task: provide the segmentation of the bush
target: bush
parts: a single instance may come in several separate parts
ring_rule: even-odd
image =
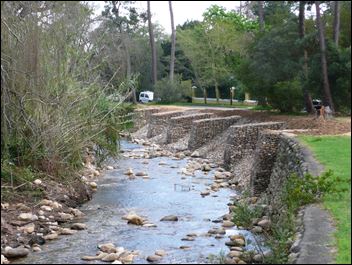
[[[303,96],[302,91],[299,80],[294,80],[290,81],[287,81],[275,83],[274,90],[269,97],[269,102],[274,108],[278,109],[282,112],[295,112],[300,111],[303,107]]]
[[[177,102],[185,100],[190,97],[192,93],[191,88],[191,81],[183,81],[181,80],[181,76],[175,76],[175,78],[172,84],[168,77],[164,78],[156,82],[154,89],[156,99],[160,98],[160,101],[164,103],[168,103]]]

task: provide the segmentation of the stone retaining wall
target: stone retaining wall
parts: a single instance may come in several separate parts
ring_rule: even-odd
[[[200,147],[204,144],[207,143],[216,136],[224,131],[232,125],[240,121],[241,117],[239,116],[228,116],[230,117],[218,118],[212,118],[193,121],[190,137],[188,145],[188,149],[194,150]]]
[[[185,111],[170,111],[166,112],[162,112],[154,114],[151,115],[149,121],[147,136],[147,138],[150,138],[155,136],[161,134],[167,130],[169,120],[174,117],[180,116],[183,114],[189,114],[189,112]]]
[[[166,139],[166,143],[171,143],[176,141],[182,138],[188,133],[190,132],[192,125],[193,121],[197,120],[210,118],[213,114],[211,113],[199,113],[201,114],[196,114],[186,115],[178,117],[174,117],[169,120]]]
[[[257,144],[260,132],[266,129],[270,129],[274,130],[283,129],[285,124],[282,122],[265,122],[263,123],[256,123],[240,125],[235,125],[230,127],[230,132],[227,139],[225,144],[224,161],[224,166],[229,169],[234,165],[239,162],[244,158],[250,155],[253,155],[257,147]]]
[[[134,129],[137,130],[143,127],[149,123],[149,120],[151,115],[159,112],[160,110],[160,108],[145,108],[141,109],[138,109],[134,110],[133,121],[134,125]]]

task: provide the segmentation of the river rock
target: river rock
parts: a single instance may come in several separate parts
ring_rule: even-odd
[[[33,221],[38,220],[38,217],[35,215],[31,213],[21,213],[18,217],[19,220],[24,221]]]
[[[40,207],[41,210],[51,212],[53,210],[52,207],[45,205],[44,205]]]
[[[191,155],[191,157],[200,157],[200,155],[198,151],[194,151]]]
[[[18,230],[23,231],[25,233],[30,234],[34,232],[35,228],[35,224],[32,223],[21,227],[18,227]]]
[[[165,250],[156,250],[155,253],[155,255],[163,257],[163,256],[167,256],[165,255],[167,254]]]
[[[108,253],[115,253],[116,251],[116,246],[112,243],[106,243],[104,244],[99,244],[98,247],[101,251]]]
[[[252,230],[250,231],[253,233],[262,233],[263,232],[263,228],[259,226],[254,226]]]
[[[115,260],[115,261],[110,264],[123,264],[121,261],[117,260]]]
[[[131,254],[127,254],[127,255],[124,254],[119,258],[120,260],[123,264],[130,263],[132,263],[135,256],[136,255]]]
[[[36,179],[36,181],[35,179],[33,183],[36,185],[41,185],[42,183],[43,182],[39,179]]]
[[[100,172],[98,170],[94,170],[93,173],[94,176],[100,176]]]
[[[106,166],[106,169],[109,170],[113,170],[115,168],[111,166]]]
[[[52,233],[50,234],[49,234],[45,236],[44,237],[45,240],[53,240],[58,238],[58,234],[56,233]]]
[[[119,255],[115,253],[111,253],[107,255],[103,258],[100,260],[107,262],[111,262],[117,260],[118,260],[120,255]]]
[[[230,251],[228,255],[228,256],[232,258],[237,257],[241,257],[242,253],[243,252],[237,251]]]
[[[139,176],[145,176],[148,174],[145,172],[138,172],[134,175]]]
[[[178,217],[174,215],[169,215],[164,217],[159,221],[178,221]]]
[[[9,247],[5,247],[4,254],[5,257],[8,258],[18,258],[27,256],[29,254],[29,250],[23,247],[14,248],[7,246]]]
[[[1,255],[1,264],[9,264],[10,263],[4,255]]]
[[[186,237],[181,239],[183,241],[193,241],[196,239],[193,237]]]
[[[63,235],[72,235],[77,232],[77,231],[69,229],[70,228],[64,228],[60,230],[60,234]]]
[[[62,212],[59,212],[58,214],[62,220],[67,221],[67,220],[71,220],[75,217],[71,214],[66,213]]]
[[[157,262],[161,260],[163,258],[161,256],[157,255],[151,255],[147,257],[147,261],[150,262]]]
[[[100,260],[107,256],[109,254],[107,253],[102,253],[104,252],[100,253],[99,255],[95,256],[85,256],[81,257],[82,260],[91,261],[96,260]]]
[[[201,171],[207,171],[205,172],[211,171],[211,168],[209,164],[203,164],[201,169],[203,170]]]
[[[204,197],[205,196],[206,196],[210,195],[210,191],[209,190],[203,191],[199,194]]]
[[[139,216],[135,214],[131,214],[133,215],[129,215],[127,216],[128,224],[141,225],[143,225],[143,220],[144,222],[143,218],[142,218]]]
[[[96,189],[97,187],[97,183],[95,182],[89,182],[89,186],[93,189]]]
[[[269,229],[271,225],[271,223],[270,219],[264,219],[258,222],[258,226],[259,226],[265,229]]]
[[[132,169],[130,168],[123,174],[128,175],[134,175],[134,173]]]
[[[43,250],[38,246],[34,246],[36,247],[32,247],[32,251],[35,252],[40,252]]]
[[[245,240],[245,237],[243,235],[239,234],[235,235],[232,235],[228,237],[233,241],[237,239],[240,239]]]
[[[230,221],[224,221],[222,225],[224,227],[232,227],[236,225],[232,222]]]
[[[185,245],[178,247],[183,250],[187,250],[192,248],[189,246],[183,246]]]
[[[76,230],[83,230],[87,229],[87,225],[82,223],[75,223],[71,225],[71,229]]]
[[[142,225],[144,226],[142,227],[153,228],[151,227],[156,227],[158,226],[152,223],[147,223]]]
[[[257,263],[261,263],[263,260],[263,256],[261,254],[257,254],[253,256],[253,261],[255,261]]]
[[[78,209],[70,208],[71,213],[76,217],[83,217],[85,214]]]

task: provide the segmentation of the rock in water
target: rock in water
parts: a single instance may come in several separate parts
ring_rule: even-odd
[[[160,221],[178,221],[178,217],[174,215],[171,215],[163,217]]]
[[[87,225],[82,223],[74,223],[73,225],[72,223],[71,229],[76,230],[83,230],[87,229]]]
[[[5,247],[4,256],[8,258],[15,258],[24,257],[28,255],[29,254],[29,250],[23,247],[13,248],[9,247]]]
[[[155,255],[150,255],[152,256],[148,256],[147,259],[148,262],[156,262],[161,260],[161,256]]]

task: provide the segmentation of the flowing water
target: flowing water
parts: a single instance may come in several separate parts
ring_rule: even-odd
[[[189,158],[176,160],[166,157],[149,158],[149,164],[142,164],[143,159],[121,158],[117,163],[118,169],[108,171],[98,183],[98,191],[94,194],[93,199],[82,206],[80,210],[86,214],[83,221],[89,226],[87,230],[80,231],[70,236],[63,236],[58,239],[44,245],[41,253],[32,253],[20,262],[27,263],[103,263],[99,261],[82,261],[81,257],[87,255],[96,255],[98,244],[112,242],[117,246],[121,246],[130,251],[137,250],[141,254],[133,260],[135,264],[147,263],[146,256],[154,254],[155,250],[162,249],[167,252],[167,256],[163,257],[161,263],[205,263],[210,262],[209,255],[218,255],[222,252],[227,253],[229,248],[224,245],[230,235],[241,233],[246,236],[247,249],[255,248],[252,234],[244,230],[229,229],[223,239],[217,239],[205,235],[209,229],[221,227],[221,223],[212,222],[228,212],[227,204],[230,200],[230,196],[237,194],[232,189],[222,189],[216,193],[216,197],[211,196],[203,197],[199,194],[213,181],[213,171],[206,174],[198,170],[195,177],[189,176],[185,179],[181,179],[180,168],[185,167]],[[158,227],[150,228],[126,224],[128,223],[120,217],[132,211],[146,218]],[[135,172],[144,171],[148,173],[150,179],[137,178],[132,180],[122,173],[131,167]],[[179,222],[160,222],[160,219],[167,215],[175,215],[179,217]],[[141,149],[141,146],[122,141],[121,145],[124,150]],[[198,233],[194,241],[181,241],[188,233]],[[183,250],[178,247],[186,245],[192,247],[187,250]],[[159,165],[160,161],[166,162],[166,165]]]

